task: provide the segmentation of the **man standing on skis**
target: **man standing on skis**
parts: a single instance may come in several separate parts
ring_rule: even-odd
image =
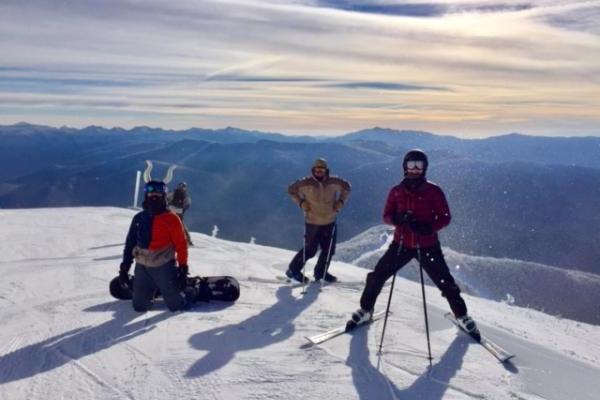
[[[413,258],[417,260],[448,302],[453,313],[466,331],[474,334],[478,332],[475,322],[468,316],[466,305],[445,261],[438,238],[437,232],[449,225],[451,218],[450,211],[444,194],[440,187],[426,180],[428,161],[426,154],[420,150],[411,150],[405,156],[403,162],[404,178],[400,184],[393,187],[388,195],[383,215],[384,222],[395,226],[394,240],[386,252],[377,263],[373,271],[367,274],[366,284],[360,300],[361,308],[354,313],[348,323],[350,328],[368,321],[372,316],[374,306],[386,280],[394,275]]]
[[[285,275],[300,282],[308,282],[308,278],[303,275],[302,270],[307,260],[315,256],[320,247],[321,252],[314,270],[314,277],[316,281],[323,280],[327,282],[334,282],[338,279],[327,271],[331,258],[334,255],[337,235],[336,222],[337,213],[343,208],[352,188],[348,181],[335,176],[330,176],[326,160],[319,158],[313,163],[311,175],[296,181],[288,187],[288,193],[293,201],[304,211],[305,221],[304,247],[297,253],[290,263]]]

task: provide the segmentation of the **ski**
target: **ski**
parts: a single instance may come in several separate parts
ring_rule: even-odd
[[[334,282],[329,282],[323,281],[322,283],[319,281],[311,280],[304,285],[308,286],[313,286],[326,287],[331,286],[349,289],[354,290],[360,290],[364,287],[365,283],[364,281],[342,281],[338,280]],[[302,283],[286,276],[276,276],[276,279],[280,282],[297,285],[302,285]]]
[[[249,276],[245,279],[251,282],[269,283],[272,284],[280,284],[282,280],[276,279],[265,278],[253,276]]]
[[[353,329],[349,331],[347,330],[346,325],[341,326],[319,334],[305,338],[313,345],[319,344],[336,337],[346,333],[351,332],[363,326],[369,325],[373,322],[379,320],[385,316],[385,311],[380,311],[375,313],[374,312],[372,319],[367,322],[357,326]]]
[[[448,319],[460,330],[468,335],[474,340],[481,345],[497,359],[502,363],[504,363],[516,356],[509,352],[498,345],[484,336],[480,334],[479,340],[475,337],[466,332],[451,313],[446,313],[445,316]]]
[[[287,277],[288,276],[277,275],[276,278],[278,280],[281,282],[289,283],[294,282],[300,283],[301,285],[301,282],[296,281],[291,278]]]
[[[302,283],[284,276],[279,275],[274,278],[265,278],[253,276],[249,276],[244,279],[250,282],[254,282],[268,284],[287,284],[294,288],[301,287]],[[323,287],[330,286],[336,286],[342,288],[353,290],[361,290],[364,286],[364,281],[341,281],[337,281],[332,283],[328,282],[323,282]],[[312,281],[305,284],[307,286],[320,285],[320,282]]]
[[[289,283],[292,288],[300,287],[302,284],[299,282],[294,281],[286,282],[281,279],[277,278],[277,279],[262,278],[258,277],[250,276],[246,279],[250,282],[255,282],[269,284],[274,284],[281,285],[281,283]]]

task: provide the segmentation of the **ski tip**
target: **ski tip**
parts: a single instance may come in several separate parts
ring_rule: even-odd
[[[512,354],[503,359],[500,361],[504,364],[512,364],[512,359],[516,357],[516,355]]]

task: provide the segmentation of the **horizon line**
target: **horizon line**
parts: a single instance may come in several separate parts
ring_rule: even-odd
[[[315,133],[316,132],[304,133],[283,133],[283,131],[265,131],[257,129],[247,129],[229,125],[221,128],[207,128],[196,126],[180,129],[167,128],[158,126],[140,125],[136,125],[129,128],[120,126],[113,126],[109,127],[101,125],[91,124],[80,127],[65,125],[59,126],[55,126],[47,124],[38,124],[25,121],[20,121],[12,124],[0,125],[0,128],[7,128],[22,126],[53,129],[57,130],[66,129],[75,130],[79,131],[91,128],[97,128],[109,131],[112,130],[119,130],[129,132],[141,129],[146,129],[178,134],[193,130],[200,130],[209,131],[217,133],[229,130],[235,130],[247,133],[255,133],[265,135],[277,135],[285,137],[296,138],[308,137],[314,139],[328,139],[339,138],[353,134],[377,130],[392,134],[398,134],[407,133],[431,135],[441,137],[450,137],[461,140],[479,140],[509,136],[521,136],[535,138],[596,138],[600,139],[600,133],[596,135],[585,134],[581,135],[574,134],[570,135],[529,134],[520,132],[514,132],[500,133],[492,135],[483,135],[476,137],[462,137],[454,133],[439,133],[428,131],[413,129],[399,129],[379,126],[375,126],[351,131],[331,134]]]

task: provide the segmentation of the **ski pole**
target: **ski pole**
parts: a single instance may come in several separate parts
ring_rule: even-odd
[[[323,281],[325,280],[331,260],[331,249],[333,245],[334,235],[336,231],[336,225],[337,227],[336,221],[334,221],[332,229],[330,232],[330,241],[328,249],[327,257],[326,262],[324,273],[320,283],[320,289],[319,289],[321,292],[323,285]]]
[[[377,354],[380,355],[382,354],[382,348],[388,319],[391,302],[397,271],[395,271],[390,288],[390,292],[386,309],[386,312],[384,320],[384,324],[382,332],[379,349]],[[399,246],[396,256],[397,258],[402,250],[403,242],[403,234],[402,234],[399,241]]]
[[[396,273],[394,273],[394,274],[391,285],[386,311],[383,328],[378,352],[378,356],[382,354],[382,348],[388,319],[390,306],[396,278]]]
[[[419,265],[421,285],[423,302],[424,315],[426,331],[427,342],[428,352],[428,356],[430,367],[432,367],[432,359],[430,343],[429,327],[428,322],[428,317],[425,292],[423,272],[421,251],[419,244],[417,242],[417,258]]]
[[[304,226],[303,247],[303,259],[302,276],[301,281],[302,279],[302,292],[300,292],[304,295],[306,293],[305,288],[305,274],[306,254],[306,237],[307,233],[306,222]]]

